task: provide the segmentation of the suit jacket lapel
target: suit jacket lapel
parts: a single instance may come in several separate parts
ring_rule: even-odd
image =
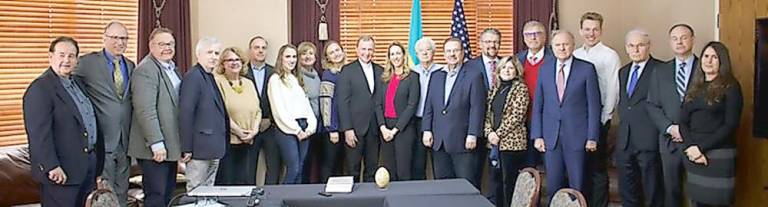
[[[150,54],[150,56],[155,64],[155,65],[159,71],[160,76],[162,80],[165,84],[164,84],[166,89],[170,95],[171,97],[172,102],[174,106],[178,106],[178,93],[176,89],[174,89],[173,85],[170,79],[167,75],[163,68],[162,64],[158,63],[160,62],[152,56]],[[181,76],[178,70],[178,68],[177,67],[174,71],[181,80]]]
[[[467,68],[466,68],[462,65],[458,72],[456,79],[454,82],[453,86],[451,86],[451,91],[449,95],[448,100],[445,106],[446,110],[449,107],[452,100],[451,99],[455,98],[457,91],[461,89],[463,85],[462,84],[465,78],[467,72]],[[450,74],[446,73],[446,82],[449,75]]]
[[[637,82],[635,85],[632,96],[630,97],[629,98],[631,105],[637,104],[637,102],[641,101],[640,96],[636,96],[638,93],[642,88],[647,88],[647,86],[646,82],[648,82],[650,74],[653,73],[654,67],[655,67],[655,63],[653,59],[649,59],[647,63],[645,65],[642,72],[638,78]],[[630,79],[627,79],[627,85],[629,80]],[[624,87],[625,92],[626,91],[626,87]]]
[[[566,76],[565,87],[563,94],[562,100],[560,103],[561,107],[562,105],[568,97],[569,91],[570,88],[574,88],[572,87],[568,87],[575,82],[571,81],[575,79],[573,78],[576,74],[577,67],[575,67],[576,61],[574,60],[573,59],[570,65],[571,66],[566,66],[571,68],[570,69],[567,78]],[[555,84],[556,82],[556,76],[555,78]],[[555,89],[557,89],[556,87],[555,85]]]
[[[57,97],[63,101],[65,105],[71,109],[73,115],[79,124],[83,127],[83,122],[82,117],[77,106],[68,91],[66,90],[61,82],[60,78],[53,70],[49,68],[49,70],[45,73],[48,73],[48,81],[54,85],[54,89]],[[75,84],[74,79],[72,84]]]

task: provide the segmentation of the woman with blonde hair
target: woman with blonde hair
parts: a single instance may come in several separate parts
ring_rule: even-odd
[[[255,162],[251,159],[255,157],[253,150],[249,150],[254,142],[254,138],[259,131],[259,127],[261,120],[261,110],[259,106],[259,99],[253,82],[243,76],[246,72],[243,65],[244,61],[241,51],[234,47],[229,47],[222,51],[219,62],[215,70],[214,77],[216,83],[219,89],[230,119],[230,135],[229,148],[227,152],[220,162],[216,180],[217,185],[255,185],[255,170],[241,170],[244,169],[256,169],[256,166],[252,166]]]
[[[499,206],[510,206],[518,171],[524,167],[527,159],[527,140],[528,134],[526,126],[528,107],[530,103],[528,89],[523,78],[523,67],[515,56],[502,58],[495,70],[497,84],[490,91],[487,98],[487,107],[484,125],[484,134],[492,148],[490,157],[492,166],[491,173],[492,190],[496,191],[497,198],[494,202]]]
[[[319,97],[322,125],[322,131],[328,133],[328,139],[323,139],[323,155],[321,163],[320,178],[320,182],[326,182],[329,177],[337,170],[341,168],[342,164],[336,165],[339,157],[343,157],[344,144],[339,141],[340,136],[338,127],[339,123],[338,110],[335,100],[335,85],[342,67],[346,62],[346,56],[343,49],[339,43],[332,40],[327,41],[323,50],[324,54],[322,59],[322,63],[324,70],[321,80],[320,91],[320,99]]]
[[[374,97],[376,105],[376,119],[380,127],[380,131],[383,142],[381,142],[381,155],[384,167],[388,169],[392,180],[411,180],[413,145],[418,144],[416,139],[418,126],[412,125],[412,119],[419,104],[420,96],[420,85],[419,78],[417,73],[412,73],[408,66],[407,50],[398,42],[394,42],[388,46],[387,55],[387,59],[382,76],[382,90],[378,90]]]

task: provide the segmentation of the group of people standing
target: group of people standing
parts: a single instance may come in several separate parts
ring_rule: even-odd
[[[590,206],[608,206],[607,133],[615,112],[620,117],[618,143],[614,152],[623,206],[682,206],[683,174],[687,174],[685,190],[696,205],[729,205],[733,199],[735,144],[732,136],[739,124],[742,102],[740,86],[733,76],[727,48],[720,42],[709,42],[698,57],[693,54],[694,29],[684,24],[673,25],[668,33],[675,58],[664,63],[650,56],[650,35],[638,29],[627,32],[624,45],[631,62],[621,66],[617,52],[600,42],[603,20],[601,15],[590,11],[580,18],[580,32],[585,44],[576,50],[572,32],[554,30],[547,46],[548,30],[539,21],[526,22],[522,32],[527,49],[512,57],[498,56],[502,34],[492,27],[480,32],[481,56],[465,62],[461,39],[450,38],[442,42],[445,66],[434,61],[436,43],[427,36],[413,45],[420,64],[410,67],[406,47],[395,41],[388,45],[384,64],[373,63],[375,40],[370,36],[361,36],[356,43],[356,60],[348,61],[342,46],[337,41],[326,41],[321,51],[311,42],[281,45],[274,66],[265,63],[268,41],[259,35],[249,40],[247,54],[234,47],[224,48],[216,38],[201,38],[195,46],[197,63],[183,75],[173,61],[176,43],[172,31],[158,27],[149,36],[150,53],[137,65],[123,55],[129,38],[125,25],[113,21],[104,28],[104,49],[81,56],[76,40],[59,36],[49,47],[50,68],[31,84],[24,97],[24,118],[29,139],[33,175],[42,185],[43,205],[81,205],[98,175],[107,180],[125,206],[130,160],[135,157],[143,172],[144,203],[148,206],[166,206],[176,186],[177,163],[186,163],[187,190],[209,185],[255,185],[259,152],[266,154],[266,184],[307,184],[306,157],[320,157],[320,181],[334,175],[351,175],[370,183],[380,163],[390,171],[393,180],[426,179],[427,154],[431,154],[435,179],[464,178],[479,189],[484,175],[491,181],[489,199],[498,206],[509,206],[519,169],[544,163],[547,198],[560,188],[569,187],[586,193]],[[310,142],[321,142],[322,151],[309,153]],[[314,68],[318,53],[323,69]],[[482,174],[487,165],[491,174]]]

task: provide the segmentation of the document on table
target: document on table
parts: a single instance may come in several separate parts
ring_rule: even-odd
[[[325,187],[325,192],[328,193],[351,193],[354,184],[354,180],[353,176],[342,176],[338,177],[331,177],[329,178]]]

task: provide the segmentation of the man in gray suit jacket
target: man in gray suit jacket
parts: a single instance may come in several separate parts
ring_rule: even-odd
[[[133,108],[132,124],[128,154],[137,159],[143,173],[143,188],[145,196],[144,202],[146,206],[166,206],[170,199],[175,188],[175,181],[177,161],[185,162],[187,160],[180,160],[181,149],[179,136],[178,113],[178,93],[181,82],[181,76],[172,59],[175,54],[175,40],[170,29],[163,28],[156,28],[149,36],[150,41],[149,45],[150,53],[139,63],[131,77],[132,81],[131,87]]]
[[[681,148],[683,140],[678,127],[680,119],[680,111],[683,99],[694,74],[698,59],[692,52],[694,40],[694,31],[688,24],[679,24],[671,27],[669,33],[671,46],[676,57],[655,69],[651,78],[647,98],[647,110],[659,133],[659,149],[661,161],[665,193],[663,206],[670,207],[683,206],[683,197],[682,186],[684,170]]]
[[[105,145],[105,163],[102,178],[106,179],[117,195],[120,206],[126,206],[130,161],[126,153],[128,146],[128,140],[131,118],[131,95],[128,91],[130,84],[130,76],[136,64],[124,56],[128,42],[128,33],[126,27],[118,21],[112,21],[105,27],[103,41],[104,49],[81,56],[73,75],[84,81],[86,94],[90,97],[94,107],[99,128],[104,137]]]

